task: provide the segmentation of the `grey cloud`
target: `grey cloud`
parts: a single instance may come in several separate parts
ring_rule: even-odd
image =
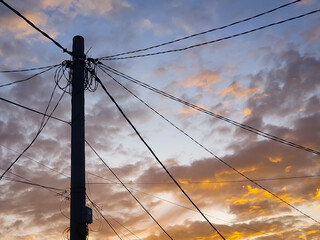
[[[293,50],[287,52],[286,52],[281,56],[284,66],[270,71],[270,72],[263,73],[263,77],[260,76],[261,73],[252,78],[253,83],[257,79],[260,83],[265,85],[264,91],[255,95],[250,99],[248,101],[248,106],[252,111],[252,116],[276,115],[284,117],[286,115],[299,110],[299,108],[303,108],[306,100],[305,95],[312,93],[319,87],[319,82],[316,77],[319,76],[320,62],[313,58],[301,55]]]

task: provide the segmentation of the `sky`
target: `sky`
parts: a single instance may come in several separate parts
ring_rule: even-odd
[[[170,1],[80,0],[6,0],[9,4],[71,52],[73,36],[80,35],[84,37],[86,55],[133,78],[176,97],[219,115],[313,150],[320,151],[320,12],[257,31],[185,50],[127,59],[105,59],[101,58],[156,45],[234,23],[289,3],[289,0],[241,0],[237,1],[181,0]],[[98,68],[97,75],[158,158],[219,232],[228,240],[252,239],[256,240],[297,239],[316,240],[320,234],[320,170],[319,155],[271,140],[194,109],[142,87],[122,77],[109,72],[124,88]],[[100,86],[93,92],[87,90],[85,94],[85,115],[86,139],[106,163],[174,240],[215,240],[221,238],[181,192],[141,141]],[[0,240],[48,240],[67,239],[69,226],[71,131],[70,125],[51,118],[34,142],[0,181]],[[53,112],[54,117],[71,122],[71,96],[59,88],[66,84],[66,78],[55,67],[26,81],[6,86],[1,85],[25,79],[43,70],[12,73],[0,73],[0,173],[2,174],[33,140],[43,122],[43,116],[12,103],[17,103],[40,112]],[[88,200],[86,205],[93,208],[93,224],[89,225],[89,240],[139,239],[146,240],[170,239],[132,197],[86,144],[86,187],[87,195],[117,232],[118,237]],[[6,7],[0,3],[0,71],[35,68],[59,64],[71,59],[69,55],[35,30]],[[179,49],[224,38],[320,9],[320,0],[303,0],[252,20],[153,49],[121,57]],[[58,88],[54,81],[61,76]]]

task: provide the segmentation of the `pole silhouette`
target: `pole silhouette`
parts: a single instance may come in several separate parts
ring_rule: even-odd
[[[87,228],[87,224],[84,218],[86,201],[85,178],[85,146],[84,142],[85,136],[85,128],[84,123],[85,119],[84,112],[84,57],[85,59],[84,50],[84,38],[81,36],[75,36],[73,39],[73,59],[71,68],[72,72],[72,97],[71,101],[72,105],[71,136],[71,192],[70,215],[70,240],[85,240],[88,233]]]

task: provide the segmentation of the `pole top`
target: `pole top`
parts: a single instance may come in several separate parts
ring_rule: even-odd
[[[73,52],[74,56],[82,58],[84,54],[84,38],[82,36],[78,35],[77,35],[73,37]]]
[[[84,39],[83,36],[79,35],[75,35],[73,38],[73,40],[77,39],[81,40],[79,39]]]

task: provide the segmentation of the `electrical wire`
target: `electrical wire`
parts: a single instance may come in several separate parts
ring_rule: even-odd
[[[23,177],[22,176],[12,172],[12,171],[8,170],[10,171],[7,172],[13,175],[22,179],[23,180],[20,180],[8,177],[4,177],[3,179],[9,181],[20,183],[27,184],[29,185],[41,187],[49,191],[53,192],[58,195],[65,191],[65,190],[60,188],[52,187],[47,186],[35,183]],[[61,191],[57,193],[56,190]],[[4,170],[6,169],[1,168],[0,169]]]
[[[49,190],[61,191],[65,191],[64,189],[48,186],[40,184],[34,183],[27,181],[18,180],[13,178],[7,177],[5,177],[2,179],[13,182],[26,184],[39,187]]]
[[[138,239],[141,239],[129,229],[122,224],[118,221],[109,215],[108,217],[110,218],[117,223],[122,227],[127,230],[127,231]],[[87,172],[87,174],[96,175],[89,172]],[[95,218],[96,220],[100,222],[100,226],[101,225],[101,221]],[[90,193],[90,188],[88,188],[89,190]],[[124,235],[126,234],[121,233]],[[88,176],[87,177],[88,179]]]
[[[57,64],[53,65],[47,66],[32,68],[26,69],[10,70],[0,70],[0,73],[15,73],[22,72],[31,71],[38,70],[47,69],[53,67],[57,67],[61,65],[62,64]]]
[[[97,58],[96,60],[103,60],[101,59],[107,60],[107,59],[125,55],[149,50],[167,45],[191,38],[201,35],[220,30],[251,20],[262,16],[270,13],[297,3],[301,1],[302,0],[296,0],[272,9],[255,15],[251,17],[246,18],[226,25],[214,28],[198,33],[187,36],[170,41],[166,42],[153,46],[136,50],[121,53],[104,57]]]
[[[186,197],[190,202],[198,211],[202,216],[208,223],[217,233],[222,239],[226,239],[224,237],[218,230],[209,220],[192,200],[175,179],[164,165],[159,159],[151,148],[142,137],[135,127],[122,110],[115,100],[107,90],[97,75],[95,75],[96,79],[96,80],[101,86],[105,92],[116,106],[122,115],[135,132],[139,138],[144,144],[148,149],[150,152],[162,167],[168,175],[175,183],[180,190]]]
[[[153,87],[136,79],[129,76],[110,67],[100,62],[100,69],[107,74],[103,69],[132,82],[151,91],[187,106],[211,116],[229,123],[235,126],[256,134],[263,137],[283,144],[302,150],[318,155],[320,155],[320,151],[315,150],[295,143],[281,138],[271,134],[269,134],[258,129],[235,121],[215,113],[196,105],[183,100],[163,91]],[[101,68],[102,65],[102,70]]]
[[[173,123],[168,119],[144,101],[125,86],[116,79],[112,77],[111,78],[111,79],[121,86],[124,89],[137,99],[147,107],[167,122],[179,131],[189,138],[198,145],[206,151],[210,153],[211,152],[198,141],[188,134],[183,130]],[[309,175],[305,176],[301,176],[283,177],[272,178],[256,179],[251,179],[254,181],[265,181],[286,180],[298,179],[309,178],[315,178],[320,177],[320,175]],[[206,183],[231,183],[236,182],[234,183],[248,182],[248,180],[227,180],[223,181],[206,181]],[[132,183],[135,184],[173,184],[171,183]],[[203,182],[188,181],[188,183],[192,183],[193,184],[197,183],[202,184]],[[125,184],[129,184],[131,183],[127,183]],[[100,70],[104,71],[103,69]]]
[[[57,66],[52,66],[48,68],[47,69],[33,75],[25,79],[19,80],[13,82],[0,85],[0,88],[3,87],[9,86],[15,84],[27,81],[32,79],[37,76],[49,71],[55,68]]]
[[[270,194],[274,197],[276,198],[290,207],[316,223],[320,224],[320,222],[309,215],[305,213],[291,204],[267,189],[260,184],[256,182],[235,168],[225,161],[223,160],[211,151],[198,142],[193,138],[175,125],[159,113],[152,108],[151,110],[155,111],[155,112],[167,121],[177,129],[190,138],[203,148],[218,160],[231,169],[249,181],[257,186]],[[105,72],[109,77],[115,80],[109,73]],[[105,89],[105,88],[100,81],[101,86]],[[175,179],[174,182],[180,186]],[[150,151],[152,151],[149,146],[147,146]],[[158,162],[162,165],[163,165],[159,160]],[[137,132],[138,136],[141,136],[138,134]],[[143,102],[141,99],[140,100]]]
[[[240,183],[249,182],[249,180],[243,180],[228,180],[208,181],[184,181],[182,182],[178,181],[180,185],[181,184],[187,185],[188,184],[204,184],[202,183],[209,184],[215,184],[236,183]],[[283,177],[271,178],[255,179],[251,179],[256,182],[267,181],[272,181],[287,180],[298,179],[315,178],[319,178],[320,176],[320,175],[304,175],[306,176],[301,176]],[[170,182],[126,182],[123,184],[130,185],[171,185],[175,183]],[[90,182],[86,184],[95,185],[114,184],[118,184],[120,183],[110,182]]]
[[[20,158],[32,145],[36,140],[48,122],[54,112],[58,106],[64,95],[64,92],[63,92],[60,98],[54,107],[52,111],[49,115],[47,119],[45,119],[45,116],[43,116],[39,129],[36,134],[35,136],[30,143],[9,166],[2,174],[0,177],[0,182],[3,177]],[[47,111],[51,103],[57,85],[55,85],[49,100],[49,102],[44,113],[47,114]]]
[[[20,17],[32,27],[40,33],[45,37],[52,41],[53,43],[65,52],[72,56],[72,52],[69,51],[65,48],[59,43],[51,37],[46,33],[40,29],[36,26],[29,20],[19,12],[4,1],[2,0],[0,0],[1,4],[2,2],[3,4],[17,15]]]
[[[178,52],[188,50],[193,48],[215,43],[220,42],[226,40],[244,35],[265,29],[273,26],[282,24],[286,22],[292,21],[310,15],[320,12],[320,9],[316,9],[318,10],[311,11],[307,13],[303,14],[283,20],[266,25],[246,31],[225,37],[217,39],[210,41],[203,42],[198,44],[192,45],[186,47],[175,49],[155,52],[153,53],[136,55],[123,57],[118,57],[100,58],[96,60],[120,60],[138,58],[152,56],[169,53]]]
[[[151,214],[143,205],[134,195],[129,189],[121,180],[115,173],[106,163],[93,147],[89,144],[87,140],[85,140],[86,143],[96,155],[109,170],[114,176],[128,192],[135,200],[143,209],[152,219],[166,235],[172,240],[174,239],[169,235],[169,234],[160,224]]]
[[[70,234],[70,227],[66,227],[68,228],[65,228],[62,234],[63,234],[63,240],[70,240],[70,236],[69,238]]]
[[[62,204],[66,205],[70,199],[71,192],[69,192],[65,190],[61,195],[60,193],[60,195],[62,199],[60,202],[59,207],[60,212],[63,217],[70,220],[70,217],[66,215],[63,211],[62,206]]]
[[[71,177],[55,169],[44,164],[40,162],[35,160],[32,158],[28,156],[24,155],[24,157],[44,167],[48,169],[53,172],[57,173],[67,178],[69,178]],[[17,151],[7,147],[2,144],[0,144],[0,146],[8,150],[12,151],[16,153],[21,153]]]
[[[61,90],[67,93],[71,94],[71,77],[70,70],[72,66],[72,65],[71,61],[63,61],[61,65],[56,69],[54,76],[54,80],[55,82]],[[65,84],[61,85],[62,78],[64,78],[66,82]]]
[[[159,197],[155,195],[147,193],[143,191],[136,189],[137,188],[127,187],[132,190],[152,197],[171,204],[188,210],[199,213],[198,212],[198,211],[192,208],[182,205],[166,199],[164,198]],[[97,177],[111,182],[109,183],[94,183],[90,182],[86,184],[121,184],[110,180],[105,178],[91,173],[93,175]],[[213,216],[208,214],[204,214],[207,216],[213,218],[217,220],[224,221],[222,222],[228,223],[228,222],[224,220]],[[258,232],[260,231],[251,228],[240,226],[239,227],[239,228],[251,230],[251,231],[259,233]],[[129,183],[124,183],[127,184],[131,184]]]
[[[50,117],[52,119],[65,123],[69,125],[71,125],[71,123],[62,119],[52,116],[49,115],[36,110],[22,105],[17,103],[4,98],[0,97],[0,100],[22,108],[30,111],[41,115],[46,117]]]
[[[127,231],[138,239],[141,239],[129,229],[122,224],[114,218],[110,216],[109,216],[111,219],[117,223],[122,227],[127,230]]]
[[[56,120],[67,124],[70,125],[70,122],[68,122],[64,120],[49,115],[38,111],[27,107],[11,101],[0,97],[0,100],[22,108],[30,111],[41,115],[45,117],[49,117]],[[25,156],[25,157],[34,162],[38,163],[38,164],[43,166],[50,170],[55,172],[65,177],[70,178],[70,176],[68,176],[65,174],[56,170],[55,169],[50,167],[27,156]],[[0,146],[9,150],[18,153],[18,151],[16,151],[1,144],[0,145]]]
[[[118,233],[117,233],[115,229],[111,224],[105,217],[101,212],[94,202],[90,199],[88,195],[86,195],[89,201],[96,210],[105,221],[110,227],[112,230],[117,236],[120,240],[122,240],[122,239]]]
[[[256,182],[263,181],[270,181],[289,180],[296,179],[315,178],[319,178],[320,174],[316,174],[318,175],[307,175],[299,176],[283,177],[265,178],[261,178],[251,179],[254,181],[258,181]],[[124,184],[129,185],[168,185],[175,184],[172,182],[124,182]],[[227,180],[211,181],[207,181],[206,179],[205,183],[213,184],[230,183],[239,183],[248,182],[248,180],[244,179],[242,180]],[[105,178],[90,172],[87,173],[94,176],[109,181],[107,182],[90,182],[86,184],[90,184],[95,185],[104,184],[119,184],[121,183],[117,183]],[[203,184],[203,181],[187,181],[187,183],[184,181],[182,182],[178,181],[180,184]]]

